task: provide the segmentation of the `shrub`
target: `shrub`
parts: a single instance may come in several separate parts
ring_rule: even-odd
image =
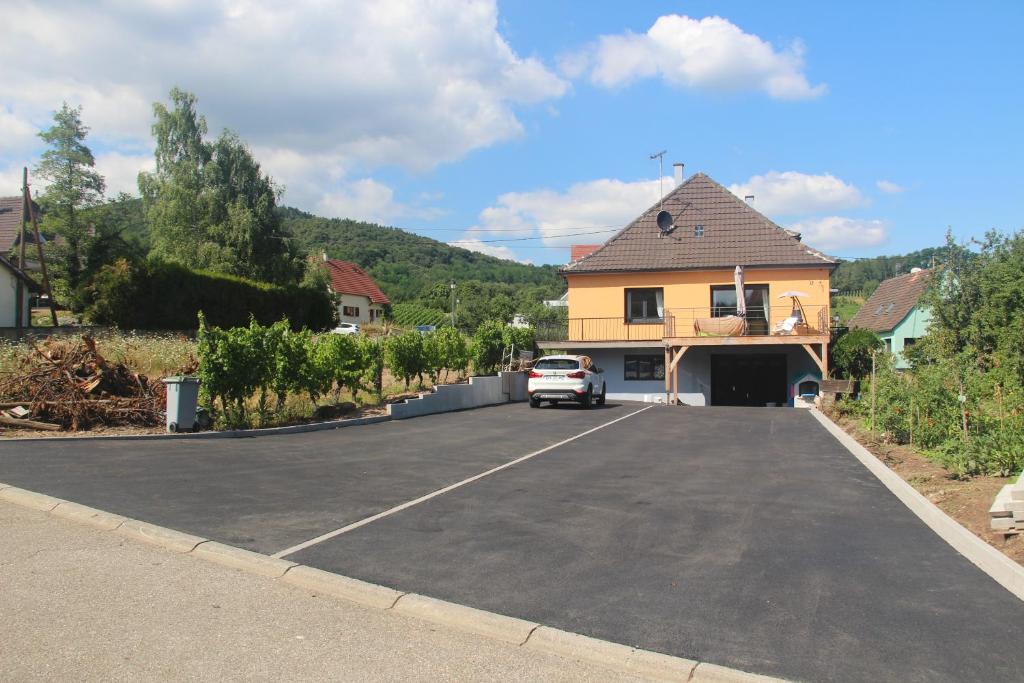
[[[882,341],[874,332],[860,328],[854,328],[842,335],[834,344],[831,352],[836,370],[845,377],[855,379],[863,378],[870,373],[872,361],[872,352],[879,349],[883,346]]]
[[[204,317],[200,313],[198,337],[199,373],[202,389],[214,407],[219,400],[225,423],[231,427],[243,427],[249,425],[245,401],[258,390],[269,385],[271,364],[267,359],[264,329],[253,321],[250,326],[233,328],[226,330],[213,326],[207,326]]]
[[[361,382],[366,366],[365,358],[359,343],[352,335],[327,334],[320,337],[316,346],[314,362],[317,367],[317,375],[324,384],[326,392],[333,388],[335,402],[339,402],[341,391],[346,388],[350,390],[354,398],[361,387]]]
[[[405,388],[408,389],[413,376],[419,376],[422,384],[422,375],[426,370],[423,340],[423,336],[416,332],[409,332],[388,338],[385,344],[385,356],[386,364],[393,374],[403,379],[405,383]]]
[[[383,373],[385,366],[385,343],[383,339],[360,336],[359,343],[365,362],[362,380],[362,385],[373,390],[378,399],[382,398],[383,390]]]
[[[505,348],[513,348],[517,351],[528,350],[532,350],[534,344],[535,334],[535,329],[532,327],[514,327],[510,325],[504,328],[502,335],[503,344]]]
[[[504,347],[504,337],[505,324],[499,321],[489,320],[480,324],[473,336],[471,346],[471,354],[475,373],[479,375],[495,375],[500,364]]]
[[[424,352],[427,371],[430,375],[432,382],[437,383],[440,374],[443,369],[446,375],[453,371],[459,374],[465,373],[469,362],[469,351],[465,337],[453,327],[446,327],[424,336]]]
[[[122,259],[101,269],[90,288],[87,317],[95,323],[114,325],[124,329],[195,329],[197,312],[203,311],[208,324],[226,328],[246,326],[251,318],[264,325],[269,325],[287,316],[293,329],[307,328],[318,330],[333,326],[336,311],[328,292],[296,285],[275,285],[232,276],[191,270],[178,264],[149,261],[133,265]]]

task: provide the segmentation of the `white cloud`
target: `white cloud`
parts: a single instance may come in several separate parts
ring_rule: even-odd
[[[864,199],[857,187],[830,174],[813,175],[793,171],[781,172],[771,171],[763,175],[755,175],[745,182],[728,186],[729,190],[739,197],[754,195],[753,207],[768,216],[787,216],[825,212],[857,207],[864,204]]]
[[[480,228],[510,230],[501,234],[511,237],[539,235],[546,246],[567,246],[573,244],[603,242],[646,209],[658,201],[660,184],[658,180],[645,180],[630,182],[613,179],[599,179],[574,184],[564,192],[547,189],[524,192],[511,192],[500,195],[495,205],[484,209],[480,215]],[[663,187],[667,193],[673,186],[673,179],[665,177]]]
[[[897,194],[901,193],[906,189],[902,186],[892,181],[882,179],[876,182],[877,188],[884,193],[889,194]]]
[[[889,237],[886,222],[879,220],[859,219],[836,216],[829,216],[821,218],[811,219],[789,225],[789,229],[799,232],[803,235],[803,241],[809,245],[825,251],[872,247],[885,243]]]
[[[155,167],[155,161],[151,154],[139,155],[125,154],[118,152],[107,152],[96,155],[96,170],[105,177],[106,187],[106,196],[113,198],[121,192],[137,195],[138,191],[137,177],[141,171],[153,171]]]
[[[561,97],[568,84],[535,59],[517,56],[498,31],[494,0],[369,3],[351,0],[328,3],[310,0],[285,3],[233,0],[129,3],[113,0],[87,4],[64,1],[0,5],[0,23],[22,27],[0,44],[0,60],[9,67],[0,72],[0,103],[23,119],[39,122],[64,100],[84,106],[83,118],[99,140],[113,142],[148,140],[152,101],[165,98],[175,83],[197,94],[214,132],[225,126],[235,129],[255,146],[278,147],[302,153],[332,153],[369,166],[392,165],[421,170],[462,157],[469,151],[521,136],[523,130],[514,108]]]
[[[518,261],[522,263],[531,263],[532,261],[528,259],[521,259],[510,247],[496,244],[486,243],[476,238],[466,238],[448,243],[452,246],[458,247],[508,260]]]
[[[815,98],[826,92],[824,83],[812,86],[804,73],[803,45],[796,40],[780,50],[761,38],[744,31],[724,18],[715,16],[696,19],[681,14],[660,16],[645,34],[628,33],[602,36],[592,45],[580,52],[563,56],[559,63],[564,75],[577,78],[588,71],[591,82],[604,87],[618,87],[642,78],[660,77],[673,86],[725,92],[762,91],[775,99],[793,100]]]

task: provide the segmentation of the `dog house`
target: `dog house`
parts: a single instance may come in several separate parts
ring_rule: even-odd
[[[819,395],[820,389],[820,378],[814,374],[808,373],[801,376],[794,381],[791,386],[791,394],[794,407],[810,407],[814,405],[814,399]]]

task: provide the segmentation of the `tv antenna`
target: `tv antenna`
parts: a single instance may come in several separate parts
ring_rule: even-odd
[[[667,151],[666,149],[650,155],[650,160],[658,159],[659,163],[659,183],[660,201],[659,208],[663,210],[663,199],[664,195],[663,190],[663,181],[664,177],[663,168],[663,158]]]

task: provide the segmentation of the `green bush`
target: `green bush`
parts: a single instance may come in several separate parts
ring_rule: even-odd
[[[422,374],[427,370],[424,351],[423,336],[414,331],[388,338],[385,345],[385,358],[387,366],[395,376],[400,377],[404,380],[406,390],[408,390],[412,377],[419,376],[422,384]]]
[[[360,349],[365,361],[362,380],[362,386],[373,390],[378,400],[382,398],[383,390],[383,373],[385,366],[385,343],[383,339],[364,336],[359,336]]]
[[[350,389],[354,399],[362,385],[362,380],[367,364],[363,351],[357,339],[351,335],[333,334],[321,335],[317,344],[313,363],[318,367],[317,376],[323,378],[327,391],[333,388],[335,404],[340,400],[340,394],[343,389]]]
[[[101,269],[90,288],[87,317],[95,323],[114,325],[124,329],[190,330],[195,328],[197,312],[203,311],[208,324],[226,328],[246,326],[251,318],[264,325],[271,324],[287,316],[293,329],[307,328],[321,330],[333,326],[336,312],[328,292],[295,285],[274,285],[226,275],[191,270],[179,264],[148,261],[133,265],[122,259]]]
[[[500,321],[488,320],[480,324],[473,336],[471,344],[471,354],[475,375],[495,375],[500,366],[504,347],[504,332],[506,325]]]
[[[449,372],[460,374],[465,372],[469,363],[469,350],[465,337],[453,327],[446,327],[424,336],[424,351],[426,368],[432,382],[437,383],[441,370],[445,371],[446,379]]]
[[[502,341],[506,349],[513,348],[518,352],[524,350],[532,350],[535,338],[535,329],[532,327],[514,327],[510,325],[505,327],[502,333]]]
[[[883,347],[882,340],[872,331],[860,328],[854,328],[842,335],[833,345],[831,353],[836,371],[844,377],[854,379],[861,379],[870,373],[872,362],[872,352],[876,352]]]
[[[259,390],[263,390],[271,384],[272,358],[268,358],[265,329],[254,321],[248,326],[224,330],[214,326],[207,326],[203,316],[200,312],[198,336],[199,372],[202,389],[214,406],[219,401],[225,423],[230,427],[243,427],[249,424],[245,401]]]

